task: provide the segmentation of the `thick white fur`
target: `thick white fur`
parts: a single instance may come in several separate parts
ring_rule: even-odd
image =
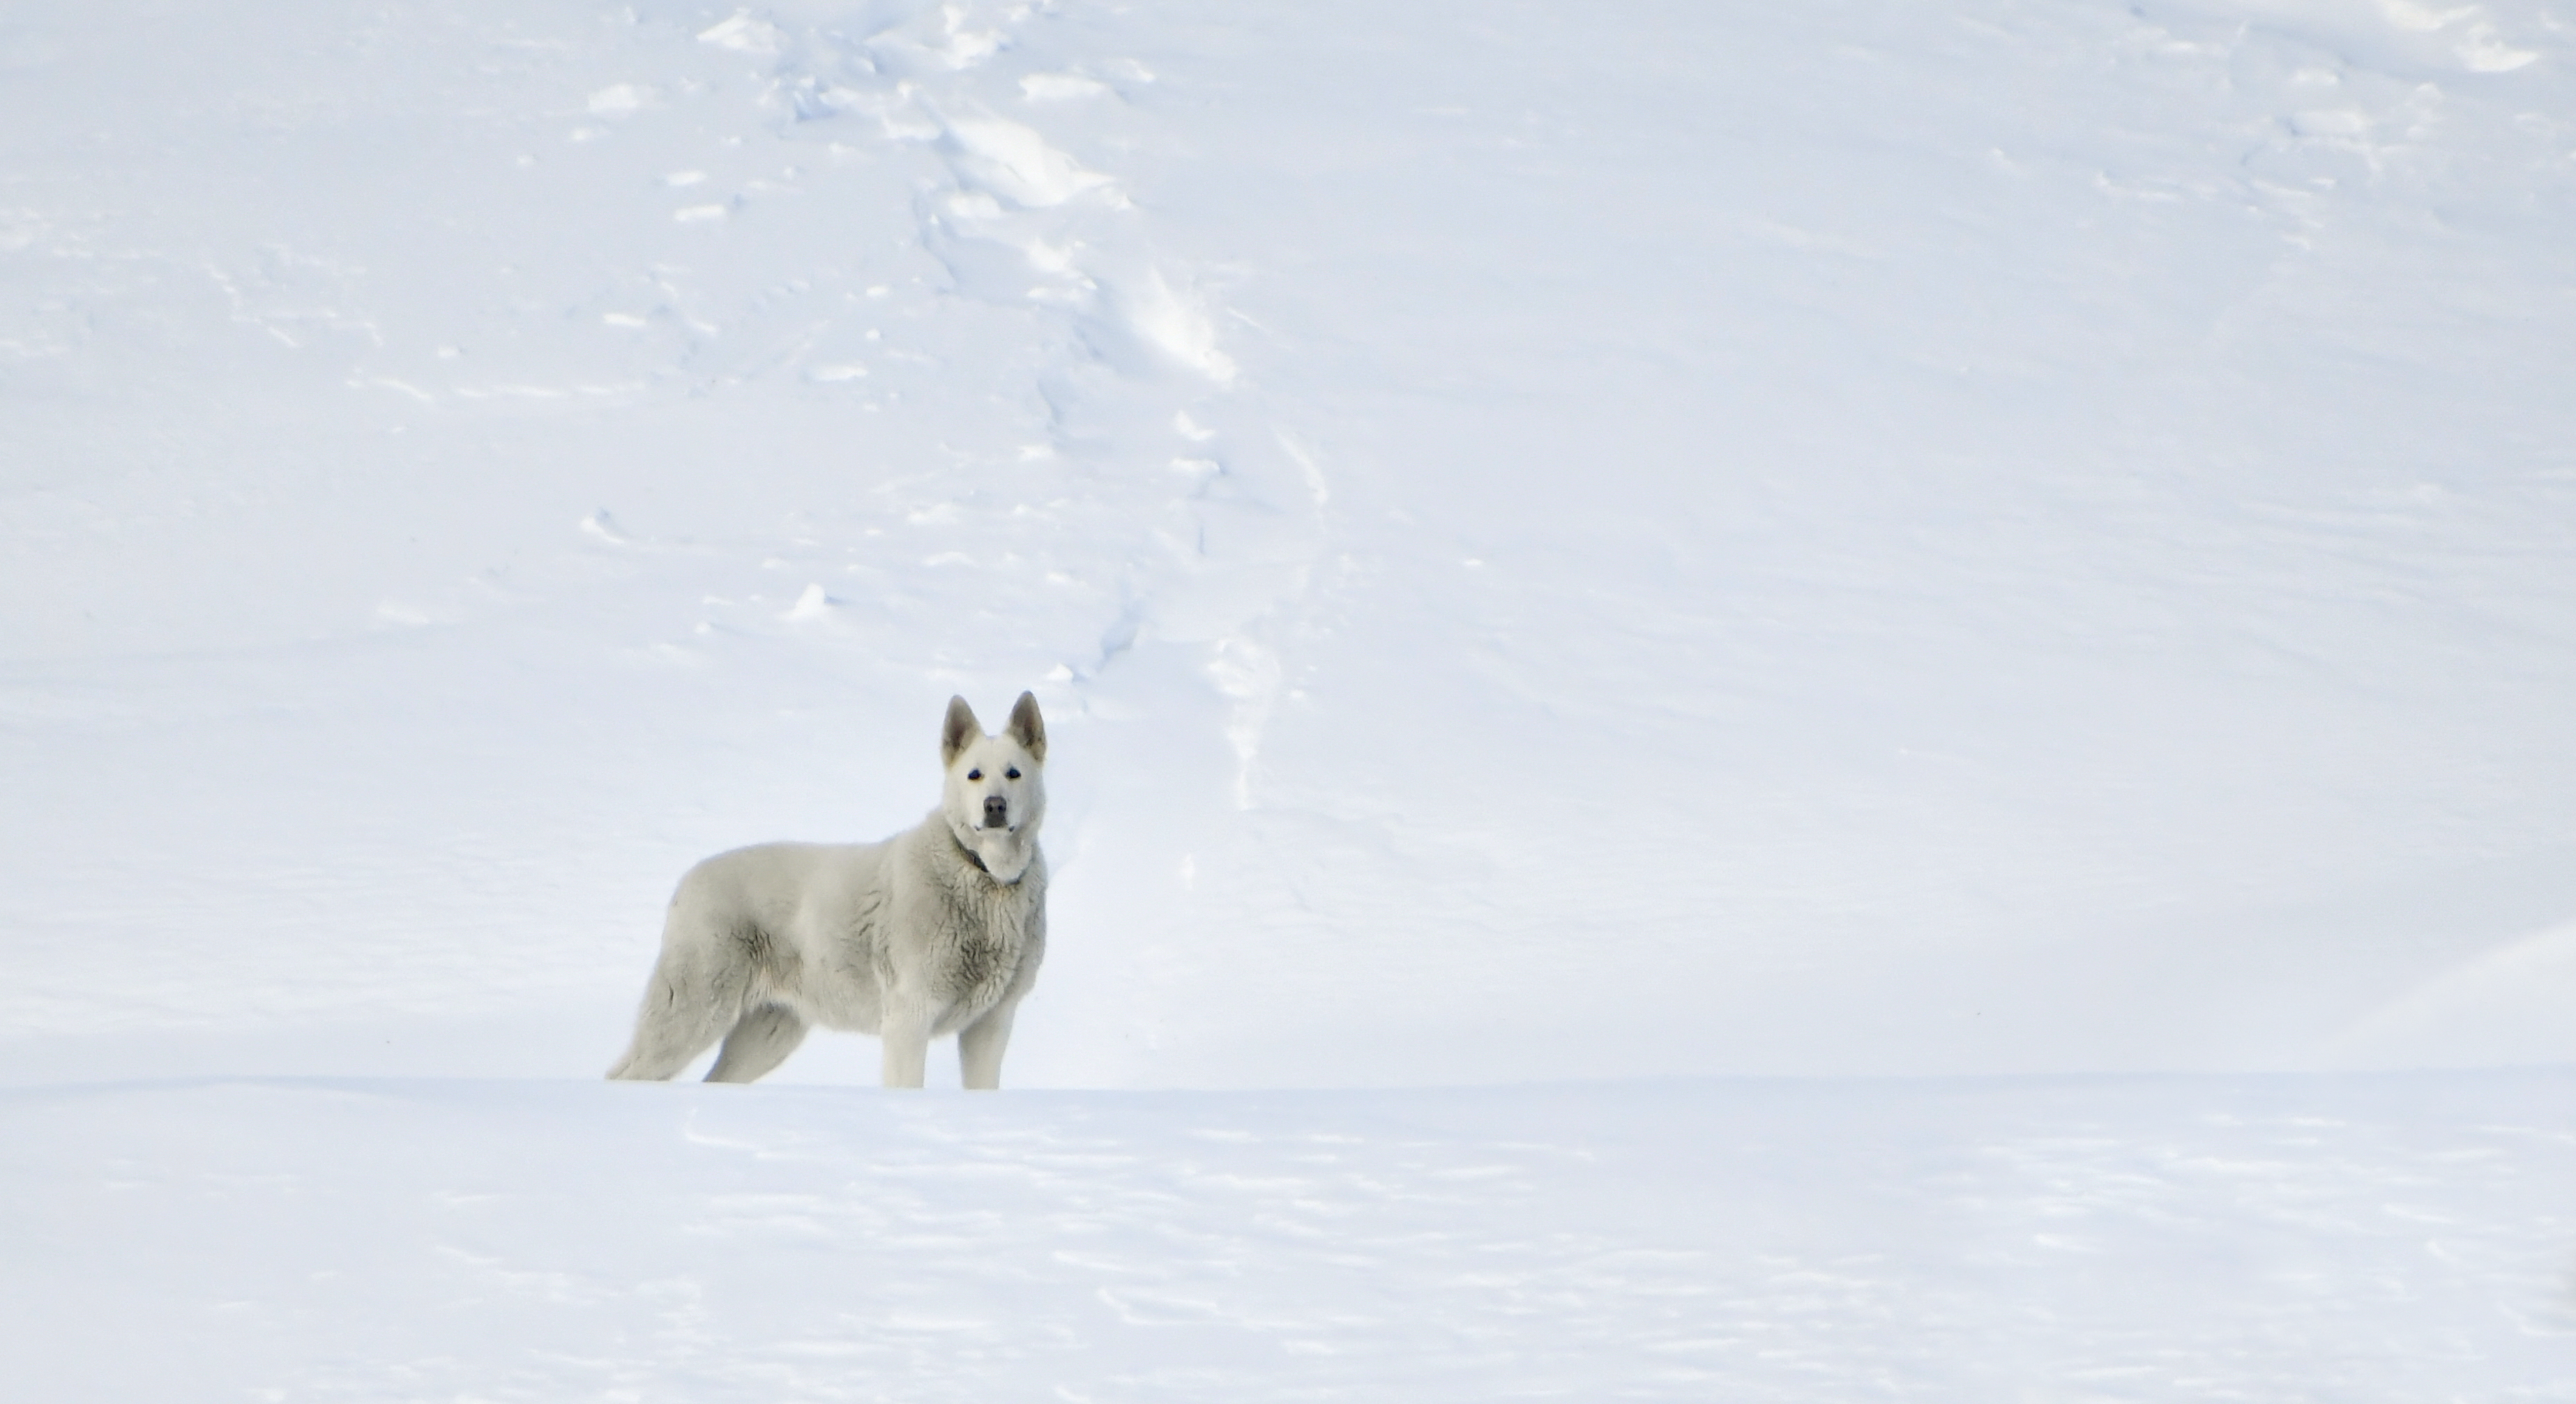
[[[929,1040],[954,1031],[967,1088],[996,1089],[1016,1007],[1032,987],[1044,953],[1046,868],[1036,838],[1044,813],[1045,732],[1034,697],[1023,692],[1002,735],[985,736],[964,699],[952,698],[942,733],[943,804],[917,827],[875,844],[773,843],[735,850],[702,861],[683,877],[671,902],[660,956],[642,1001],[633,1044],[607,1075],[616,1079],[669,1079],[720,1038],[724,1039],[708,1081],[750,1082],[780,1065],[812,1024],[879,1035],[885,1087],[922,1087]],[[1000,825],[987,826],[993,796],[1003,799]]]

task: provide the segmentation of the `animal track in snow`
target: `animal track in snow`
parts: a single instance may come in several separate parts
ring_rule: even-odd
[[[1116,90],[1097,80],[1070,73],[1040,73],[1021,77],[1019,84],[1023,97],[1032,102],[1054,102],[1085,99],[1111,95]]]
[[[793,621],[811,621],[829,618],[840,603],[830,597],[821,583],[815,582],[807,585],[796,601],[781,617]]]
[[[948,121],[946,131],[961,153],[962,172],[977,184],[1026,209],[1057,206],[1083,193],[1111,185],[1108,177],[1081,167],[1073,158],[1047,145],[1043,138],[1031,128],[999,118]]]
[[[1232,800],[1252,807],[1264,734],[1298,673],[1293,654],[1326,545],[1322,455],[1262,419],[1228,336],[1236,326],[1204,264],[1174,254],[1114,163],[1137,119],[1125,98],[1157,77],[1141,63],[1064,50],[1075,33],[1022,7],[948,4],[861,38],[738,16],[696,34],[705,47],[776,60],[762,72],[766,111],[792,108],[791,122],[838,117],[872,126],[895,160],[938,163],[912,204],[919,247],[945,267],[949,285],[917,309],[937,316],[946,296],[1025,321],[1030,394],[1048,413],[1007,459],[963,459],[894,490],[889,527],[922,533],[899,590],[956,591],[951,575],[1035,571],[1070,619],[1107,610],[1058,656],[1064,683],[1084,683],[1144,642],[1190,649],[1210,688],[1214,724],[1233,755]],[[794,373],[808,385],[902,378],[871,330],[863,363],[852,338],[793,352]],[[1123,551],[1076,550],[1063,533],[1100,520],[1129,523],[1137,536]],[[699,194],[693,166],[662,174],[662,185]],[[729,206],[701,203],[677,216],[715,222]],[[789,619],[821,618],[829,599],[786,609]],[[1124,560],[1114,577],[1067,561]],[[844,610],[833,618],[854,629],[871,610]],[[893,404],[894,384],[869,397]]]
[[[879,31],[865,42],[868,50],[889,60],[895,68],[923,74],[959,72],[976,67],[1000,52],[1006,42],[1002,31],[973,27],[963,6],[952,4],[939,7],[937,32],[933,34],[926,18]],[[1025,19],[1028,12],[1023,8],[1012,18]]]
[[[2450,51],[2467,71],[2479,73],[2499,73],[2517,70],[2539,59],[2536,51],[2519,49],[2504,41],[2493,21],[2486,17],[2481,6],[2437,7],[2412,0],[2379,0],[2379,9],[2391,25],[2402,30],[2430,35],[2447,34]]]
[[[744,11],[697,34],[699,42],[736,52],[762,56],[776,56],[785,48],[787,35],[777,26]]]
[[[1233,360],[1217,347],[1214,324],[1198,300],[1180,294],[1170,286],[1159,268],[1152,268],[1119,299],[1124,318],[1144,339],[1221,386],[1232,384],[1238,374]]]
[[[593,115],[609,117],[628,116],[658,103],[658,94],[650,86],[631,84],[618,84],[593,92],[587,100],[587,110]]]

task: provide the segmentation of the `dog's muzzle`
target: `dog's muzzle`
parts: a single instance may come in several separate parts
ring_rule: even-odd
[[[986,796],[983,805],[983,827],[990,829],[1006,828],[1008,820],[1008,798],[1000,795]]]

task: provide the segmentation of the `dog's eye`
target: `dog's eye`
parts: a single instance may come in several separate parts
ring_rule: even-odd
[[[970,770],[967,778],[971,781],[976,781],[982,779],[982,774],[980,769]]]
[[[1011,768],[1006,771],[1006,778],[1015,780],[1020,778],[1020,772],[1015,768]]]

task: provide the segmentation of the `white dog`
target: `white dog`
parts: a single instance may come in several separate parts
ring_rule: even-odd
[[[1044,953],[1046,868],[1036,840],[1044,812],[1045,729],[1035,698],[1023,692],[1000,736],[986,736],[963,697],[950,701],[940,739],[945,781],[942,806],[916,827],[877,844],[766,844],[722,853],[686,873],[670,904],[660,957],[645,993],[632,1046],[607,1075],[617,1079],[669,1079],[722,1036],[708,1081],[749,1082],[771,1071],[797,1047],[810,1024],[880,1035],[884,1086],[920,1088],[931,1038],[956,1032],[965,1087],[995,1089],[1017,1005],[1032,987]]]

